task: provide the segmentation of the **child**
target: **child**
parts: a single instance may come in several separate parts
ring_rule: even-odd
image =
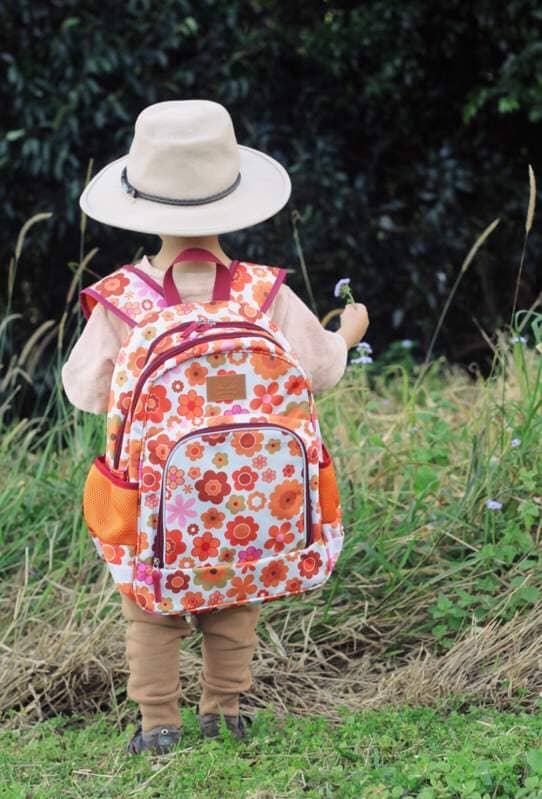
[[[217,235],[255,224],[277,213],[287,202],[292,187],[283,166],[265,154],[237,144],[230,115],[223,106],[207,100],[161,102],[145,108],[138,117],[129,153],[100,170],[84,191],[79,202],[86,215],[112,226],[159,235],[163,245],[156,256],[144,256],[136,266],[140,276],[161,285],[165,271],[179,252],[187,248],[204,248],[229,268],[233,262],[222,249]],[[126,655],[129,668],[128,696],[139,704],[141,722],[127,749],[134,754],[147,750],[166,752],[182,734],[178,700],[182,691],[179,678],[179,640],[195,630],[183,614],[149,615],[130,598],[122,594],[122,613],[127,622]],[[227,726],[240,739],[244,734],[243,720],[239,713],[239,695],[251,687],[250,663],[257,643],[256,627],[261,605],[249,603],[194,617],[194,625],[203,635],[199,724],[204,736],[216,737],[222,712]],[[348,349],[359,342],[368,328],[368,313],[362,304],[348,304],[342,314],[339,332],[327,331],[294,292],[278,280],[266,300],[266,313],[281,329],[311,380],[314,393],[331,387],[339,381],[345,369]],[[101,300],[94,305],[83,332],[62,369],[62,381],[68,398],[76,408],[96,414],[107,412],[114,362],[130,327],[113,304]],[[172,277],[182,301],[209,301],[218,267],[214,263],[177,262]]]

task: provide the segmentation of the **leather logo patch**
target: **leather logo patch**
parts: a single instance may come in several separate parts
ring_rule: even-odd
[[[239,399],[246,399],[246,377],[243,373],[233,375],[219,375],[206,378],[206,392],[208,401],[231,401]]]

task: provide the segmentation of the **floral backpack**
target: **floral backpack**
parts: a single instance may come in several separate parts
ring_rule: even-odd
[[[84,486],[83,511],[89,533],[118,590],[132,598],[145,612],[158,615],[207,613],[248,603],[260,603],[312,590],[322,585],[330,575],[344,543],[340,504],[333,464],[321,440],[310,381],[282,333],[266,313],[285,276],[285,269],[235,261],[227,268],[212,253],[198,248],[181,251],[166,271],[162,287],[134,265],[126,265],[80,292],[80,303],[87,319],[98,301],[132,327],[122,344],[113,371],[107,416],[105,453],[94,460]],[[187,259],[216,263],[216,278],[211,302],[182,302],[172,276],[174,264]]]

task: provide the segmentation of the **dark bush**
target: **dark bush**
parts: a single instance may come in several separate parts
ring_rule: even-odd
[[[0,55],[5,71],[0,88],[3,130],[0,134],[0,162],[3,178],[1,253],[5,265],[23,221],[38,211],[53,211],[52,219],[33,228],[23,259],[14,305],[28,321],[21,340],[43,319],[60,317],[71,273],[65,264],[80,258],[79,199],[91,157],[94,172],[129,148],[135,116],[145,105],[165,99],[203,97],[223,102],[232,112],[239,142],[265,150],[280,160],[291,173],[294,189],[289,206],[270,222],[224,237],[227,252],[249,259],[298,267],[289,213],[295,208],[301,213],[300,233],[321,315],[334,304],[332,289],[336,278],[349,273],[356,297],[368,305],[372,324],[368,336],[376,353],[394,338],[415,338],[423,353],[462,259],[481,230],[497,216],[503,220],[463,280],[436,347],[458,362],[484,361],[487,349],[478,327],[488,332],[509,319],[528,195],[527,164],[539,165],[542,91],[538,73],[540,9],[535,0],[516,0],[507,4],[379,0],[360,3],[215,0],[135,0],[111,5],[79,0],[8,0],[1,9]],[[130,260],[139,250],[156,251],[158,240],[89,222],[84,249],[100,247],[91,267],[101,275]],[[534,274],[541,236],[532,234],[518,305],[527,308],[542,287]],[[308,299],[300,274],[291,276],[290,284]]]

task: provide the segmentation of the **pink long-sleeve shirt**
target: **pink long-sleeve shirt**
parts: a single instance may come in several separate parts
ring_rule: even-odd
[[[128,324],[98,302],[94,308],[81,334],[62,369],[62,381],[66,395],[72,404],[83,411],[98,414],[107,412],[112,375],[115,363],[121,344],[131,329]],[[315,393],[333,387],[340,379],[345,371],[347,356],[346,342],[339,333],[325,330],[315,315],[287,285],[282,283],[266,314],[275,322],[290,344],[311,380]],[[188,302],[205,302],[211,300],[216,268],[211,264],[192,266],[179,264],[173,275],[174,281],[182,300]],[[165,271],[153,266],[145,254],[137,266],[161,285]]]

